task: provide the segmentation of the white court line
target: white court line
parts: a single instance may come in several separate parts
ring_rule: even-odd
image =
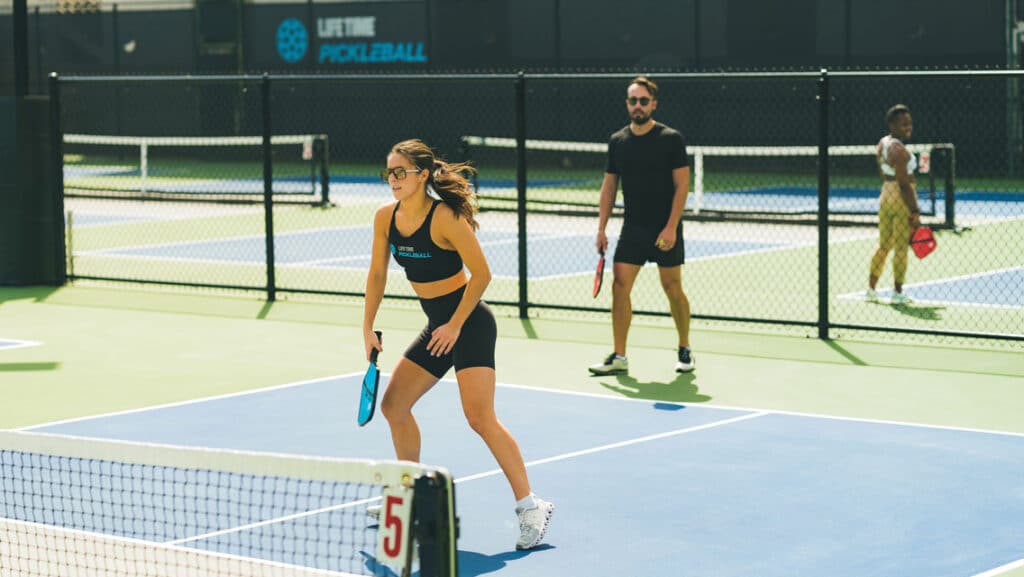
[[[378,501],[382,497],[371,497],[330,506],[265,520],[189,537],[163,542],[168,545],[176,545],[243,531],[263,526],[284,522],[334,511],[346,509]]]
[[[187,240],[171,241],[156,243],[128,245],[85,251],[76,252],[75,255],[93,255],[155,258],[163,258],[159,256],[128,254],[117,254],[118,251],[157,249],[164,248],[194,246],[215,243],[265,239],[266,234],[248,234],[234,236]],[[345,225],[347,226],[324,227],[281,232],[275,232],[273,237],[288,237],[325,232],[344,231],[373,228],[366,225]],[[173,257],[173,260],[190,260],[190,259]]]
[[[908,289],[933,286],[949,282],[968,280],[1020,270],[1024,270],[1024,266],[1012,266],[1004,268],[936,279],[903,285]],[[1018,306],[1010,304],[1006,305],[996,304],[974,303],[958,301],[946,301],[915,299],[914,303],[965,306],[984,308],[1009,309],[1014,310],[1024,307],[1024,304]],[[863,300],[863,291],[838,294],[837,298],[848,300],[852,299]]]
[[[530,467],[641,443],[691,433],[758,417],[767,413],[753,413],[691,427],[646,436],[572,452],[527,462],[525,466]],[[381,497],[372,497],[359,500],[261,521],[217,531],[166,542],[166,544],[175,545],[247,530],[258,527],[284,522],[328,512],[350,508],[376,501]],[[503,470],[499,468],[455,479],[455,484],[477,480],[503,474]]]
[[[686,434],[730,424],[763,416],[770,413],[766,411],[747,414],[700,425],[650,435],[581,450],[536,460],[525,463],[527,467],[574,458],[580,456],[609,450],[650,441]],[[504,473],[500,468],[459,478],[453,482],[459,483],[493,476]]]
[[[972,576],[970,577],[994,577],[1008,572],[1014,569],[1024,567],[1024,559],[1019,559],[1019,560],[1011,562],[1007,564]]]
[[[774,414],[843,421],[903,426],[919,428],[1000,435],[1024,438],[1024,433],[1007,432],[896,421],[835,416],[789,411],[754,409],[742,407],[664,402],[669,405],[700,407],[745,412],[745,414],[700,425],[649,435],[536,460],[524,463],[528,467],[574,458],[580,456],[708,429]],[[19,429],[25,431],[41,427],[109,416],[141,412],[151,409],[188,405],[209,400],[215,400],[300,386],[306,384],[361,375],[357,372],[273,386],[254,390],[112,413],[61,421]],[[245,530],[256,527],[373,502],[377,497],[357,501],[273,519],[211,533],[168,542],[174,544]],[[604,394],[579,392],[511,384],[497,383],[499,387],[593,398],[611,401],[652,403],[647,399],[624,398]],[[502,474],[501,468],[487,471],[455,479],[455,483],[467,482]],[[979,575],[973,577],[991,577],[1024,564],[1022,560]]]
[[[4,338],[0,337],[0,341],[10,342],[17,343],[12,345],[0,346],[0,352],[29,347],[38,346],[42,343],[31,341],[26,341],[18,339],[14,339]]]
[[[30,431],[45,427],[67,424],[95,419],[131,414],[154,410],[184,406],[206,402],[268,392],[311,384],[334,379],[343,379],[355,376],[362,376],[361,372],[342,374],[271,386],[249,390],[187,400],[99,414],[73,418],[33,425],[11,430],[20,431]]]
[[[818,419],[865,423],[961,432],[974,433],[1024,438],[1024,433],[942,425],[891,420],[850,417],[805,412],[700,403],[690,403],[666,401],[659,401],[655,399],[646,399],[619,397],[600,393],[590,393],[514,384],[498,383],[498,387],[529,390],[549,393],[579,396],[624,402],[651,403],[659,403],[684,407],[697,408],[708,408],[720,410],[751,412]]]
[[[828,420],[865,423],[982,434],[1015,437],[1024,437],[1024,433],[1017,432],[891,420],[841,416],[816,413],[726,405],[661,401],[650,399],[629,398],[601,393],[592,393],[498,382],[498,387],[564,395],[585,397],[617,402],[654,403],[695,408],[707,408],[719,410],[772,414]],[[195,404],[203,402],[268,392],[331,380],[362,376],[363,372],[352,372],[296,382],[225,394],[145,407],[43,423],[12,430],[29,431],[40,428],[112,416],[137,413],[152,410]],[[443,379],[439,383],[457,384],[453,379]],[[381,373],[385,380],[390,377],[390,373]]]

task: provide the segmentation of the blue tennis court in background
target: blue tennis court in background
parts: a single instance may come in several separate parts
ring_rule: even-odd
[[[953,278],[916,283],[910,283],[906,285],[907,292],[919,303],[942,304],[1014,308],[1024,307],[1024,267],[1013,267],[1006,269],[979,273]],[[884,299],[892,298],[893,289],[878,290],[879,296]],[[863,293],[846,293],[841,298],[862,298]]]
[[[370,226],[351,227],[294,232],[275,233],[275,258],[278,265],[351,268],[365,271],[369,266],[372,231]],[[230,239],[182,242],[94,251],[88,254],[213,262],[246,263],[261,266],[265,264],[265,241],[263,236],[248,236]],[[593,272],[590,260],[578,256],[594,254],[594,234],[559,234],[538,231],[531,232],[528,243],[528,273],[531,279]],[[481,230],[477,235],[488,258],[492,273],[496,277],[516,278],[518,274],[518,240],[515,232]],[[689,239],[685,241],[687,260],[733,255],[782,247],[783,244],[752,241],[726,241]],[[610,243],[614,246],[618,236],[609,236]],[[391,266],[397,270],[397,263]]]
[[[492,575],[532,577],[652,575],[776,576],[825,575],[836,577],[890,576],[971,577],[1019,560],[1024,532],[1024,501],[1020,497],[1024,475],[1024,435],[734,408],[658,402],[503,385],[497,391],[497,412],[521,444],[535,491],[558,506],[545,545],[528,553],[513,549],[517,532],[511,491],[486,448],[461,417],[456,384],[443,380],[416,408],[423,434],[423,461],[446,467],[454,473],[461,534],[459,541],[460,576]],[[311,455],[387,459],[393,456],[387,424],[380,415],[362,430],[355,421],[361,374],[349,374],[205,400],[32,427],[32,431],[135,441]],[[609,378],[608,388],[628,387]]]

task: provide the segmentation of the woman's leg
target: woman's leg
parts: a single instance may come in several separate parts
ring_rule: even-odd
[[[902,293],[902,287],[905,281],[908,262],[909,243],[912,232],[910,224],[910,213],[904,206],[894,214],[893,223],[893,272],[895,289],[897,293]]]
[[[517,501],[529,495],[531,491],[523,458],[517,443],[511,434],[497,418],[494,407],[494,399],[496,378],[494,369],[489,367],[467,367],[456,372],[464,413],[471,428],[480,435],[492,453],[510,483],[514,496]]]
[[[887,203],[883,203],[880,208],[879,213],[879,244],[871,260],[869,282],[869,287],[873,290],[876,288],[877,282],[883,271],[888,253],[893,249],[894,243],[893,231],[894,227],[893,211],[891,206]]]
[[[420,458],[421,440],[419,428],[412,411],[414,404],[440,379],[407,358],[401,357],[390,379],[381,403],[381,411],[389,424],[397,459],[419,462]]]

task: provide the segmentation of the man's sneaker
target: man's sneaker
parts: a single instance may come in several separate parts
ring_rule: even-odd
[[[893,304],[908,304],[913,302],[913,299],[903,293],[894,293],[889,301]]]
[[[688,347],[680,347],[678,351],[678,359],[674,370],[679,373],[684,373],[693,371],[695,367],[695,363],[690,350]]]
[[[367,517],[377,520],[379,520],[383,507],[381,504],[376,504],[374,505],[369,505],[366,509],[366,513]]]
[[[534,507],[517,511],[520,528],[520,534],[516,546],[518,550],[530,549],[539,546],[549,526],[554,509],[554,505],[536,497]]]
[[[590,366],[589,371],[596,375],[605,375],[628,372],[628,361],[626,357],[619,356],[615,353],[611,353],[602,363]]]
[[[868,302],[878,302],[878,296],[877,292],[873,289],[868,289],[865,293],[864,300]]]

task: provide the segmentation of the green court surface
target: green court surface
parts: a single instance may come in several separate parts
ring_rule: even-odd
[[[13,427],[206,396],[361,370],[365,366],[360,329],[362,313],[360,303],[290,302],[265,303],[252,297],[212,296],[83,286],[59,288],[0,288],[0,338],[36,342],[40,345],[0,351],[0,374],[5,402],[0,408],[0,427]],[[694,375],[674,375],[674,331],[665,319],[636,319],[630,338],[631,374],[627,377],[589,377],[585,368],[603,357],[610,348],[610,325],[598,320],[539,319],[522,322],[512,311],[497,306],[500,336],[498,375],[500,382],[669,401],[694,402],[1008,431],[1024,432],[1024,358],[1017,352],[908,345],[847,340],[828,341],[753,333],[695,330],[692,340],[699,367]],[[389,335],[381,364],[386,372],[423,324],[422,313],[412,304],[384,306],[377,327]]]
[[[0,341],[30,341],[34,345],[0,350],[0,428],[15,428],[363,371],[360,301],[298,301],[267,303],[251,296],[215,296],[81,285],[58,288],[0,288]],[[637,319],[630,335],[630,376],[590,377],[585,369],[609,352],[610,326],[605,320],[517,319],[512,310],[494,307],[499,317],[498,380],[503,383],[663,401],[937,425],[967,429],[1024,433],[1024,357],[1018,352],[962,348],[914,346],[851,340],[834,341],[698,329],[691,335],[698,367],[692,375],[674,374],[674,331],[665,319]],[[385,303],[375,327],[386,332],[382,369],[386,374],[425,321],[413,303]],[[983,574],[1022,577],[1024,569],[1008,567]],[[338,407],[338,419],[354,418],[354,405]]]

